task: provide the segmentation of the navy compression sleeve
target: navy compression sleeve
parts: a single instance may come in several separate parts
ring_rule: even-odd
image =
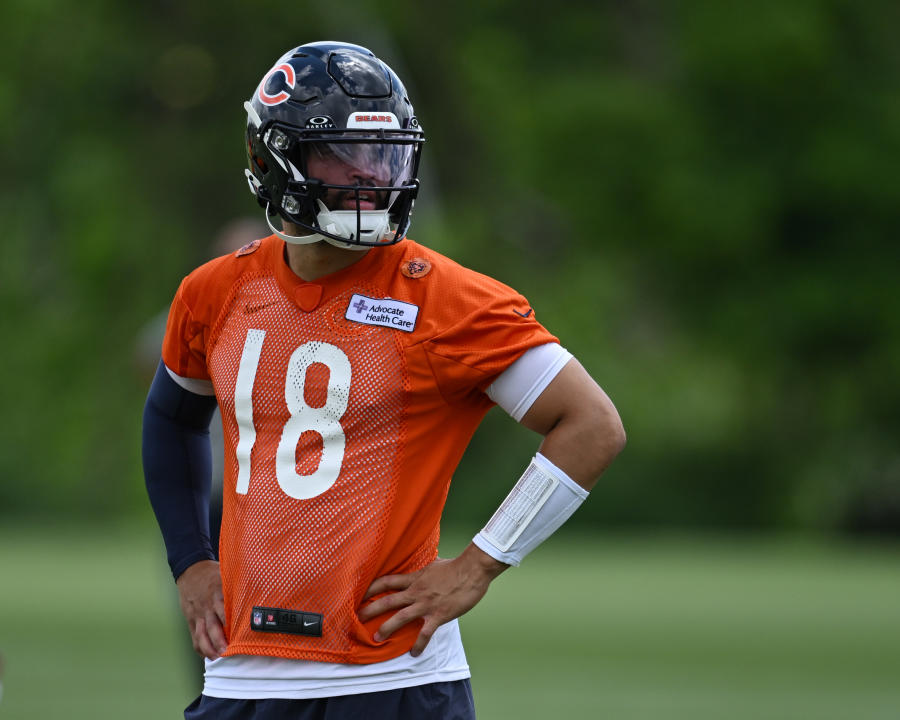
[[[160,362],[146,401],[143,417],[142,452],[146,488],[166,546],[169,565],[175,579],[195,562],[215,558],[210,543],[208,515],[211,479],[211,452],[209,436],[209,424],[216,405],[215,397],[195,394],[184,389],[169,376],[164,364]]]

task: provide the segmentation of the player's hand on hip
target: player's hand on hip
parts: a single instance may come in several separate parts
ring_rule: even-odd
[[[389,575],[377,578],[367,590],[364,601],[383,593],[388,593],[360,609],[359,617],[364,622],[393,610],[397,610],[379,627],[373,639],[381,643],[400,628],[413,621],[422,620],[423,625],[410,653],[415,657],[421,654],[439,626],[464,614],[477,604],[485,594],[491,581],[509,566],[495,560],[471,544],[455,559],[438,559],[417,572],[407,574]]]
[[[218,561],[205,560],[193,564],[179,576],[176,582],[179,592],[181,608],[187,621],[195,651],[207,658],[213,660],[221,656],[227,646],[224,630],[225,616],[221,577]]]

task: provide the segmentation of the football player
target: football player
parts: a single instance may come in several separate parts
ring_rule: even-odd
[[[198,268],[182,281],[171,306],[160,364],[144,408],[143,452],[147,490],[159,523],[195,649],[208,659],[203,692],[185,712],[185,718],[474,718],[467,664],[456,619],[478,603],[492,580],[544,540],[571,515],[624,444],[624,431],[613,404],[583,368],[539,322],[527,299],[499,282],[461,266],[406,237],[418,188],[417,171],[425,137],[403,85],[393,71],[365,47],[326,41],[292,48],[265,74],[246,106],[247,180],[273,233]],[[506,499],[458,558],[437,559],[439,524],[451,477],[480,419],[495,404],[544,439]],[[206,522],[210,463],[206,430],[214,407],[221,409],[225,440],[225,486],[219,562],[214,561]]]

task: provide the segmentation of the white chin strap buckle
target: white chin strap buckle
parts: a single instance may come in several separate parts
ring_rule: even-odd
[[[359,220],[360,237],[356,239],[370,245],[383,242],[390,238],[391,230],[387,210],[340,210],[332,211],[328,209],[322,201],[318,200],[319,211],[317,215],[317,219],[320,226],[329,233],[343,237],[349,241],[354,238],[357,230],[357,215]],[[345,243],[325,236],[326,241],[338,247],[361,249],[366,249],[367,246],[349,242]]]
[[[373,245],[388,241],[394,232],[391,228],[387,210],[359,210],[360,239],[366,246],[353,241],[357,228],[357,210],[344,210],[332,211],[319,199],[318,204],[317,222],[326,232],[346,238],[346,242],[316,233],[298,236],[288,234],[275,228],[267,206],[266,221],[273,234],[286,242],[293,244],[309,244],[323,240],[341,249],[366,250]]]

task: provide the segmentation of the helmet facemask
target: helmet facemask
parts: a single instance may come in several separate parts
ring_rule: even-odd
[[[262,134],[263,142],[274,160],[284,169],[288,179],[280,198],[272,197],[266,215],[280,214],[287,221],[309,231],[309,235],[295,236],[277,232],[269,220],[270,228],[288,242],[306,243],[324,240],[338,247],[359,249],[396,243],[405,237],[418,187],[416,177],[422,141],[421,132],[388,129],[368,130],[301,130],[275,121]]]

